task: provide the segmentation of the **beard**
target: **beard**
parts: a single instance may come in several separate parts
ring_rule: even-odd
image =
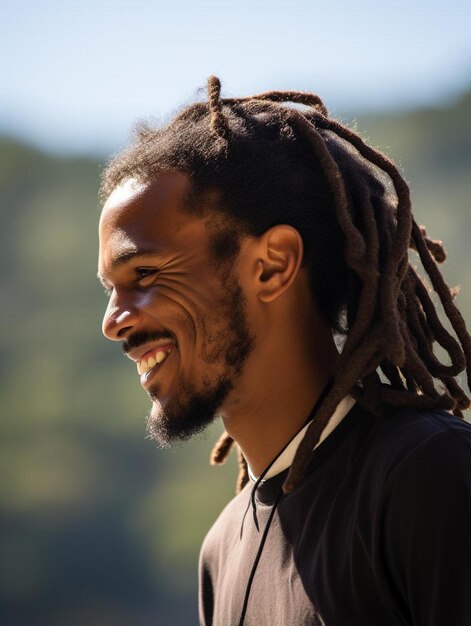
[[[153,403],[145,424],[148,437],[154,440],[162,447],[167,447],[187,440],[206,429],[218,416],[218,412],[243,370],[243,365],[255,346],[255,339],[250,328],[246,308],[246,299],[241,287],[233,273],[227,273],[220,289],[224,294],[219,303],[213,310],[210,320],[200,319],[198,325],[203,335],[203,344],[202,359],[207,364],[208,369],[199,386],[189,381],[180,380],[172,395],[165,404],[161,404],[156,396],[150,391],[150,396]],[[212,367],[220,372],[215,376],[211,376]]]
[[[174,444],[186,441],[206,429],[217,417],[217,411],[222,404],[233,387],[233,383],[229,378],[222,376],[216,383],[211,383],[207,380],[203,380],[203,389],[198,391],[194,386],[187,383],[182,383],[174,399],[170,399],[164,406],[150,393],[153,404],[146,418],[146,430],[149,438],[157,442],[160,447],[167,448]]]

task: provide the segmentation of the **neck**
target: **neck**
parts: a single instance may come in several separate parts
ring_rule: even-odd
[[[258,358],[256,362],[248,362],[244,372],[244,378],[237,390],[237,399],[223,416],[224,425],[228,433],[238,444],[245,458],[255,475],[260,475],[289,440],[302,429],[313,407],[333,374],[334,368],[338,353],[329,330],[324,328],[322,332],[313,333],[311,338],[306,341],[305,334],[302,341],[293,336],[275,340],[259,348],[265,368]]]

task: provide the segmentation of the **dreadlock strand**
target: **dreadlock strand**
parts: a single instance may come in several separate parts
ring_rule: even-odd
[[[343,396],[341,386],[338,385],[331,390],[329,395],[325,400],[314,420],[310,423],[302,440],[298,448],[287,477],[283,485],[283,491],[286,495],[292,492],[304,476],[313,451],[320,438],[321,434],[338,404]]]
[[[358,304],[359,312],[356,322],[349,332],[347,341],[339,358],[338,368],[351,357],[351,353],[364,335],[367,329],[374,311],[373,302],[371,297],[375,292],[375,284],[379,271],[375,268],[371,268],[365,257],[366,249],[365,241],[353,223],[349,210],[342,176],[332,176],[332,171],[338,171],[338,167],[326,147],[322,138],[311,124],[300,114],[296,112],[295,121],[310,140],[322,166],[326,177],[329,181],[335,203],[337,218],[346,237],[346,257],[350,266],[363,280],[362,293]],[[399,335],[398,327],[391,332],[391,345],[398,345],[393,339]],[[370,235],[373,228],[373,224],[365,207],[365,216],[369,227]],[[378,250],[373,239],[372,254],[376,255]],[[394,300],[391,295],[390,305],[394,305]],[[391,318],[389,313],[386,319]]]
[[[220,465],[225,463],[233,446],[234,442],[233,438],[229,436],[226,432],[224,432],[214,446],[211,452],[210,459],[210,465]]]
[[[415,349],[424,363],[426,364],[427,368],[433,376],[446,375],[457,375],[461,370],[452,365],[448,366],[439,361],[433,352],[433,347],[430,341],[424,333],[416,310],[414,310],[414,302],[412,305],[408,305],[407,312],[407,324],[410,329],[414,342]]]
[[[382,284],[382,305],[386,313],[394,307],[394,301],[397,297],[401,282],[407,270],[408,264],[408,249],[410,240],[412,224],[412,217],[409,188],[397,168],[393,161],[380,152],[370,147],[355,133],[331,119],[327,120],[317,115],[316,119],[318,124],[328,130],[333,130],[337,135],[350,143],[357,149],[360,155],[385,172],[393,183],[397,198],[396,219],[396,230],[391,250],[386,262]],[[400,348],[391,355],[399,364],[404,360],[404,352]],[[394,335],[399,338],[399,331],[396,319],[391,319]]]
[[[220,98],[221,84],[219,79],[215,76],[210,76],[207,83],[208,93],[208,98],[210,113],[210,127],[213,133],[218,137],[227,140],[229,136],[229,130],[227,122],[222,111],[222,102]]]
[[[412,218],[410,196],[410,191],[408,186],[393,161],[379,151],[374,149],[366,144],[357,133],[356,133],[332,119],[328,119],[316,114],[316,121],[319,126],[333,131],[340,137],[344,139],[357,149],[361,156],[388,174],[394,186],[396,193],[398,202],[396,212],[397,229],[396,230],[392,254],[395,263],[398,263],[407,251],[411,233],[412,223]]]
[[[401,321],[401,329],[404,339],[406,352],[405,373],[407,384],[409,391],[417,391],[419,397],[426,399],[420,401],[422,408],[437,408],[454,410],[457,405],[457,399],[446,392],[441,394],[436,390],[432,376],[415,350],[417,343],[416,339],[411,333],[409,328],[404,320]],[[395,406],[394,401],[395,396],[400,402],[402,396],[395,395],[392,393],[382,398],[388,397],[388,402],[391,406]]]
[[[466,357],[459,343],[447,330],[442,324],[438,316],[434,305],[423,282],[412,268],[409,269],[410,273],[414,280],[416,296],[426,318],[428,331],[433,334],[433,338],[447,351],[454,366],[461,372],[466,368]]]
[[[427,321],[427,317],[422,306],[422,304],[416,291],[414,278],[412,280],[414,291],[412,299],[416,309],[417,318],[422,332],[432,350],[433,344],[436,339]],[[458,347],[459,348],[458,344],[456,344]]]
[[[239,104],[256,100],[268,101],[272,102],[283,103],[291,102],[308,106],[313,108],[318,111],[321,115],[327,117],[328,113],[327,109],[321,98],[316,94],[305,92],[281,91],[269,91],[249,97],[237,98],[223,98],[223,104]]]
[[[442,240],[433,240],[427,236],[426,229],[424,225],[419,225],[419,229],[422,235],[427,247],[437,263],[444,263],[447,257],[445,249]],[[415,244],[412,237],[410,246],[414,249],[416,249]]]
[[[300,113],[294,110],[289,113],[292,117],[294,126],[309,140],[314,152],[320,163],[333,197],[339,223],[344,233],[348,235],[345,253],[350,266],[357,271],[363,270],[362,262],[365,254],[365,242],[361,233],[354,225],[348,209],[348,202],[342,175],[335,161],[326,147],[323,139],[314,126]]]
[[[401,392],[385,386],[380,389],[379,394],[381,399],[385,405],[397,408],[403,407],[408,408],[412,408],[420,410],[443,409],[448,410],[453,408],[453,402],[450,402],[449,396],[444,396],[439,399],[439,401],[434,401],[425,395],[419,395],[408,392]]]
[[[363,208],[363,219],[366,226],[366,240],[368,244],[368,251],[366,259],[360,275],[362,283],[361,291],[357,301],[354,313],[354,322],[349,324],[349,340],[345,344],[339,359],[339,366],[350,358],[353,351],[370,327],[376,312],[376,301],[380,274],[378,262],[379,244],[378,235],[370,202],[365,197],[365,202]],[[347,305],[347,309],[350,314],[352,313],[352,307]]]
[[[240,448],[237,446],[238,461],[238,465],[239,469],[236,487],[236,494],[240,493],[249,480],[248,467],[246,460]]]
[[[422,323],[420,322],[419,315],[418,301],[415,295],[411,298],[407,298],[407,318],[408,324],[417,343],[417,348],[421,358],[427,366],[427,368],[433,376],[455,376],[463,370],[460,363],[456,364],[446,365],[440,362],[433,352],[433,346],[428,336],[424,333]]]
[[[337,199],[336,205],[337,218],[346,237],[346,245],[348,250],[349,242],[352,249],[358,248],[358,243],[362,246],[355,255],[346,253],[347,260],[362,282],[362,287],[355,318],[355,322],[349,330],[347,341],[339,358],[338,367],[341,368],[345,362],[351,358],[353,352],[368,330],[376,309],[376,294],[379,277],[378,257],[379,253],[379,238],[372,205],[367,195],[363,192],[361,205],[362,217],[366,230],[365,239],[356,237],[358,231],[354,224],[346,203],[343,198],[345,190],[341,197]],[[383,331],[391,336],[391,345],[398,345],[393,339],[399,335],[398,328]],[[391,295],[389,311],[395,302]],[[330,152],[328,158],[332,159]]]
[[[371,340],[351,361],[345,370],[336,374],[332,388],[322,404],[316,417],[309,425],[299,446],[287,477],[283,485],[283,490],[285,494],[291,493],[303,477],[315,446],[318,442],[323,431],[339,403],[354,386],[359,378],[359,374],[377,347],[375,341]]]
[[[449,394],[456,400],[456,408],[460,411],[468,409],[471,405],[471,401],[461,387],[453,377],[449,376],[440,376],[440,379],[445,386],[448,390]]]
[[[398,271],[388,263],[391,253],[394,229],[394,217],[392,210],[386,211],[378,210],[375,214],[375,221],[379,238],[382,243],[381,248],[382,256],[386,261],[383,268],[379,270],[381,274],[381,280],[379,284],[379,298],[376,304],[380,321],[384,326],[385,342],[389,347],[388,358],[399,366],[403,364],[405,358],[405,354],[399,326],[400,312],[398,306],[398,293],[401,287],[401,279],[397,277],[402,275],[402,270]]]
[[[348,339],[340,356],[338,366],[341,367],[342,363],[350,358],[351,353],[364,334],[370,321],[368,314],[372,307],[371,295],[375,292],[375,283],[378,277],[378,272],[376,268],[371,269],[365,259],[366,248],[365,241],[358,230],[354,225],[349,211],[343,179],[333,158],[325,145],[324,141],[313,125],[308,122],[301,114],[293,111],[294,123],[308,138],[320,162],[331,189],[335,204],[338,221],[346,237],[346,250],[345,255],[350,266],[363,280],[362,294],[360,298],[359,309],[362,314],[358,316],[358,324],[354,324],[348,335]],[[373,242],[371,254],[376,255],[377,249]],[[373,228],[372,222],[367,218],[371,216],[366,215],[369,227]]]
[[[413,233],[414,241],[422,263],[442,304],[446,314],[462,346],[466,361],[466,368],[469,388],[471,388],[471,338],[467,331],[465,322],[460,312],[454,303],[452,295],[432,257],[426,245],[421,232],[414,220],[413,229]]]
[[[397,317],[390,314],[394,309],[401,282],[407,269],[408,263],[408,252],[411,230],[412,218],[409,189],[394,163],[388,157],[368,146],[357,134],[341,125],[333,120],[327,120],[317,115],[317,123],[328,130],[333,130],[338,136],[347,141],[358,150],[359,154],[388,174],[394,186],[398,201],[396,211],[396,231],[390,252],[386,260],[386,264],[381,282],[382,292],[380,297],[385,319],[389,319],[390,330],[397,340],[400,336]],[[395,341],[390,356],[400,365],[403,361],[405,356],[400,341]]]
[[[403,332],[406,354],[406,358],[405,367],[410,375],[412,375],[415,381],[419,386],[423,393],[427,396],[434,402],[439,400],[440,396],[439,392],[436,390],[432,376],[417,353],[414,344],[415,339],[411,334],[404,321],[401,324],[401,328]],[[450,398],[450,399],[454,407],[454,401]]]
[[[446,252],[443,245],[443,242],[439,240],[433,240],[427,237],[424,237],[424,240],[430,253],[431,253],[437,263],[441,263],[445,262],[446,258]]]
[[[356,332],[359,337],[369,327],[376,311],[376,304],[380,274],[379,259],[379,248],[380,250],[378,227],[374,214],[374,210],[367,192],[363,187],[360,192],[362,201],[360,204],[362,221],[365,228],[365,239],[367,243],[366,250],[366,258],[360,276],[362,283],[362,288],[355,315],[358,320],[358,326]]]

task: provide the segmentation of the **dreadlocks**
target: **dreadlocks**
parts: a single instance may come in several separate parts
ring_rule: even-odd
[[[134,144],[111,162],[104,174],[102,191],[105,196],[118,184],[131,177],[147,183],[163,172],[176,171],[187,173],[193,181],[187,209],[193,211],[210,204],[233,224],[237,224],[238,235],[258,235],[277,223],[286,223],[297,229],[304,240],[304,259],[316,303],[334,332],[346,336],[335,366],[334,382],[304,436],[282,489],[289,494],[303,477],[316,443],[339,402],[350,392],[364,408],[378,415],[394,407],[438,408],[452,411],[458,417],[471,403],[455,377],[466,368],[468,384],[471,388],[471,340],[463,319],[453,300],[455,293],[446,284],[437,266],[447,258],[441,241],[431,240],[422,226],[418,226],[412,216],[409,188],[393,162],[380,152],[366,145],[356,133],[329,117],[326,107],[316,94],[273,91],[245,98],[220,98],[220,81],[215,77],[208,78],[208,103],[198,102],[184,109],[169,125],[159,129],[141,126]],[[416,250],[456,337],[442,325],[428,290],[409,262],[408,248]],[[223,464],[235,442],[225,433],[213,449],[211,463]],[[239,449],[239,490],[247,480],[247,465]],[[435,341],[447,352],[451,364],[444,364],[434,353]]]

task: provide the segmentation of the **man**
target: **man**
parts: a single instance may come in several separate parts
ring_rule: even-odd
[[[107,338],[122,342],[124,352],[136,362],[140,381],[152,401],[147,429],[162,446],[188,438],[221,415],[226,432],[214,450],[213,462],[223,462],[235,441],[240,455],[239,494],[227,506],[205,539],[200,558],[200,622],[215,625],[435,626],[471,624],[471,429],[460,417],[470,401],[454,378],[465,369],[471,379],[471,339],[435,262],[445,260],[441,243],[428,238],[412,217],[408,189],[393,163],[331,118],[317,95],[274,91],[249,98],[221,99],[219,79],[209,78],[209,102],[188,106],[164,129],[141,128],[134,145],[113,160],[104,175],[103,192],[106,199],[100,222],[99,276],[111,295],[102,327]],[[438,318],[429,293],[408,261],[408,248],[416,249],[455,333],[450,333]],[[442,363],[432,350],[436,341],[447,351],[450,363]]]

